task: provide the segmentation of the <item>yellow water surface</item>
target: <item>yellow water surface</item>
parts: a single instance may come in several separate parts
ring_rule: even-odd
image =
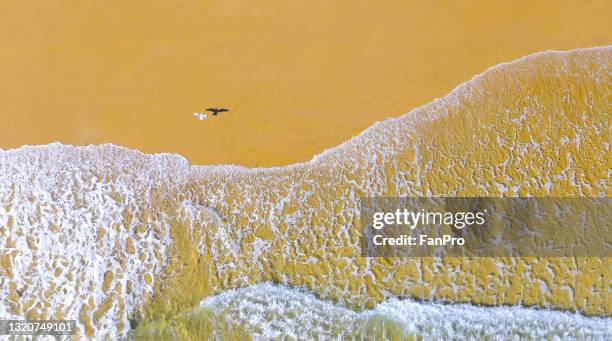
[[[449,92],[452,88],[488,67],[548,48],[561,50],[610,44],[612,1],[420,1],[188,1],[1,1],[0,5],[0,148],[13,148],[28,144],[42,144],[54,141],[80,145],[110,142],[147,152],[176,152],[199,164],[235,163],[251,166],[279,165],[310,159],[312,155],[349,139],[377,120],[401,114]],[[191,114],[210,106],[228,107],[230,112],[201,122]]]

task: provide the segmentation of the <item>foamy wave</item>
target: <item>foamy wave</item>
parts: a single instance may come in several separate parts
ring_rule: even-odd
[[[464,304],[445,304],[392,299],[381,303],[371,310],[356,312],[317,298],[313,295],[296,289],[266,283],[229,291],[207,298],[200,303],[201,308],[212,311],[222,321],[224,325],[249,331],[257,339],[317,339],[321,340],[344,339],[371,339],[375,337],[390,338],[417,336],[427,340],[447,340],[451,339],[474,340],[488,339],[493,340],[523,339],[608,340],[612,337],[612,319],[583,316],[564,312],[515,307],[481,307]],[[191,311],[191,319],[203,315],[201,310]]]
[[[154,196],[160,196],[176,187],[176,182],[168,181],[165,175],[169,171],[180,177],[185,161],[165,154],[151,157],[132,152],[127,153],[121,148],[110,146],[76,148],[57,144],[43,147],[30,147],[0,153],[0,242],[2,262],[2,280],[0,284],[0,313],[2,318],[10,317],[47,318],[60,317],[78,319],[81,335],[86,335],[86,328],[91,328],[89,333],[118,334],[129,325],[129,317],[145,298],[153,292],[155,282],[166,262],[167,249],[171,241],[169,237],[169,221],[176,219],[157,208]]]

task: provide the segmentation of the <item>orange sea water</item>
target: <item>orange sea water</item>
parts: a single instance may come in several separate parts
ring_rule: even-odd
[[[232,1],[99,1],[87,2],[59,1],[9,1],[0,2],[0,149],[58,141],[76,145],[112,143],[147,152],[169,152],[182,154],[195,164],[218,164],[233,163],[251,166],[281,165],[309,159],[315,154],[349,139],[376,121],[401,114],[448,93],[452,88],[488,67],[548,48],[560,50],[609,44],[612,25],[608,17],[612,4],[605,1],[521,1],[509,3],[477,1],[453,2],[377,1],[361,2],[348,1],[268,2]],[[200,122],[191,115],[209,106],[222,106],[231,109],[231,113]]]

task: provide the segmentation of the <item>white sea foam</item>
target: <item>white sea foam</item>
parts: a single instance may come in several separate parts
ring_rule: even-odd
[[[117,335],[117,324],[129,325],[129,317],[146,296],[152,293],[157,276],[166,261],[166,249],[170,243],[168,221],[176,218],[165,215],[151,204],[151,189],[173,185],[161,175],[170,171],[180,178],[185,159],[167,155],[146,156],[135,152],[125,154],[123,149],[112,145],[78,148],[56,144],[45,146],[24,148],[0,153],[0,255],[10,267],[1,269],[0,288],[0,318],[23,318],[31,311],[39,318],[51,319],[58,312],[65,318],[93,322],[93,332],[101,334]],[[85,334],[84,325],[79,323],[80,336]],[[96,309],[107,303],[107,311]],[[11,310],[21,312],[17,315],[9,314]]]
[[[483,307],[466,304],[446,304],[416,301],[409,299],[393,299],[380,303],[370,310],[356,312],[328,301],[320,300],[310,293],[269,283],[265,283],[229,291],[204,299],[199,306],[225,318],[226,323],[250,330],[257,339],[282,339],[288,337],[292,339],[367,339],[367,332],[374,330],[404,336],[416,335],[428,340],[468,339],[473,340],[489,339],[494,340],[525,339],[590,340],[608,340],[612,338],[612,318],[587,317],[574,313],[518,307]]]

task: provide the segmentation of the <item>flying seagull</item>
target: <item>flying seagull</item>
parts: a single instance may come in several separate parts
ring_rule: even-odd
[[[200,120],[203,120],[208,118],[208,116],[207,115],[200,112],[197,112],[193,113],[193,115],[194,116]]]
[[[219,113],[222,112],[226,112],[230,110],[223,108],[208,108],[204,110],[207,111],[212,112],[212,115],[215,116]]]

